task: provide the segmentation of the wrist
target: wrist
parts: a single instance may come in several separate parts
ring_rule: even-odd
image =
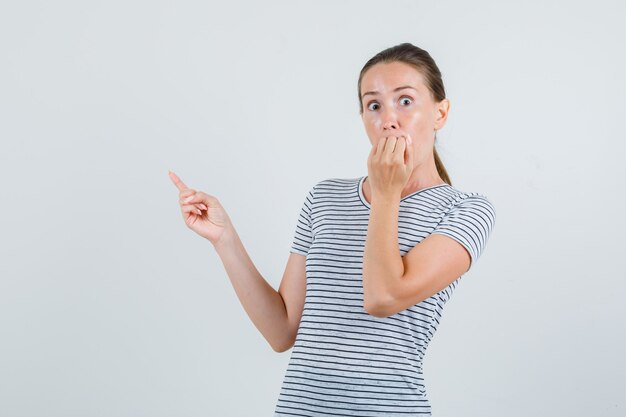
[[[398,191],[398,193],[372,193],[371,198],[371,205],[377,204],[378,205],[392,205],[399,204],[401,199],[401,195]]]
[[[218,254],[220,254],[225,251],[232,249],[236,244],[238,240],[238,236],[236,231],[232,228],[226,228],[220,237],[216,242],[212,242],[214,248]]]

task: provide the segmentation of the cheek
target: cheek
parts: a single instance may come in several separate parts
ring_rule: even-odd
[[[408,130],[412,131],[421,136],[427,135],[432,132],[433,124],[428,118],[425,114],[421,113],[411,114],[407,119],[407,126]]]
[[[367,118],[369,119],[364,120],[364,126],[368,136],[371,138],[375,136],[376,136],[376,132],[379,131],[379,125],[377,125],[376,121],[371,118]]]
[[[416,111],[408,113],[407,112],[406,118],[408,123],[412,126],[417,128],[421,128],[427,121],[425,116],[422,112]]]
[[[371,115],[367,115],[369,116],[364,117],[363,121],[366,129],[368,132],[372,132],[377,130],[378,128],[379,130],[382,125],[380,119],[375,117]]]

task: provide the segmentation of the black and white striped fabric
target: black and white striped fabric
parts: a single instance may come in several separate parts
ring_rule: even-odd
[[[439,324],[443,309],[461,277],[436,294],[405,310],[386,318],[373,317],[363,309],[362,264],[370,207],[362,192],[364,176],[353,179],[329,179],[321,181],[309,190],[299,216],[290,252],[306,256],[306,297],[302,318],[275,409],[275,416],[431,416],[431,411],[422,373],[422,363],[427,347]],[[484,249],[495,222],[495,208],[484,195],[460,191],[446,183],[422,189],[401,199],[398,226],[399,249],[402,256],[431,233],[439,233],[453,238],[469,251],[472,267]]]

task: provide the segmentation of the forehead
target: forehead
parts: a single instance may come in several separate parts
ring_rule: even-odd
[[[361,80],[361,94],[370,91],[376,91],[382,94],[393,91],[394,88],[406,85],[412,86],[421,92],[426,92],[427,90],[422,74],[414,67],[403,62],[392,62],[390,63],[380,63],[376,64],[366,71]]]

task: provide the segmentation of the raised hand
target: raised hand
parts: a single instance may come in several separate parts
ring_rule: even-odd
[[[380,138],[377,144],[373,145],[367,161],[368,171],[368,179],[371,191],[373,197],[380,198],[399,198],[413,170],[414,158],[414,151],[410,135],[397,132]]]
[[[233,229],[230,219],[226,212],[219,202],[217,198],[200,191],[188,188],[180,179],[177,175],[170,171],[168,175],[179,191],[179,202],[183,218],[187,226],[201,236],[207,238],[214,246],[224,236],[225,232]]]

